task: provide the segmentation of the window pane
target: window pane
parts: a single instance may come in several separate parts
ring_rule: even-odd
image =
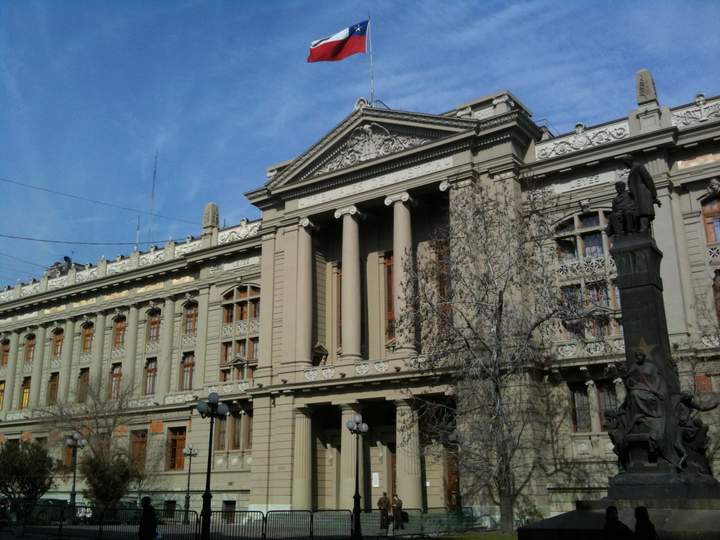
[[[561,263],[570,263],[577,260],[577,246],[575,237],[568,237],[566,238],[561,238],[556,240],[557,244],[557,252],[558,258]]]
[[[579,432],[589,432],[591,429],[589,402],[586,385],[578,386],[573,387],[572,392],[573,417],[574,431]]]
[[[593,306],[609,307],[609,298],[607,286],[605,282],[599,282],[588,285],[587,289],[590,302]]]
[[[602,237],[601,233],[593,233],[589,234],[586,234],[582,236],[584,247],[584,257],[602,257],[603,255]]]
[[[582,228],[596,227],[600,225],[600,222],[598,212],[591,213],[580,215],[580,223]]]

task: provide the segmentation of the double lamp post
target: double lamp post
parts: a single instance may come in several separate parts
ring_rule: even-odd
[[[87,445],[87,441],[80,432],[75,431],[69,436],[65,438],[65,443],[66,447],[70,448],[72,452],[72,485],[70,497],[70,506],[73,517],[75,516],[76,496],[76,483],[77,461],[77,457],[78,449],[82,449]]]
[[[362,538],[361,525],[361,497],[359,491],[359,461],[361,448],[360,445],[360,437],[369,431],[369,426],[362,421],[362,416],[356,412],[352,418],[346,422],[346,426],[351,433],[355,435],[356,441],[355,480],[355,492],[353,498],[353,520],[352,539],[359,540]]]

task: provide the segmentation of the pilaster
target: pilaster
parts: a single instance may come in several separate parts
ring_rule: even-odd
[[[75,335],[75,321],[71,318],[66,321],[64,332],[64,339],[61,362],[60,373],[60,392],[59,401],[64,403],[68,402],[70,381],[72,370]]]
[[[18,345],[19,339],[19,334],[16,332],[11,332],[10,337],[10,346],[9,359],[6,374],[5,398],[2,411],[7,412],[14,408],[15,388],[18,383],[17,378]]]
[[[32,375],[29,408],[33,409],[39,406],[39,400],[43,382],[42,378],[46,344],[46,329],[44,325],[40,325],[37,329],[36,336],[34,354],[32,361]]]
[[[397,451],[396,462],[396,483],[398,495],[403,502],[403,507],[407,509],[419,509],[423,507],[422,496],[422,477],[418,419],[416,410],[405,400],[396,401],[396,447]]]

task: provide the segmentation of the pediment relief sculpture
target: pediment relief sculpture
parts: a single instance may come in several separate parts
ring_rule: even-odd
[[[428,143],[433,139],[423,137],[394,133],[378,123],[370,123],[359,126],[353,130],[345,142],[336,151],[332,152],[331,156],[317,168],[308,173],[304,178],[317,176],[353,166],[360,163],[399,152]]]

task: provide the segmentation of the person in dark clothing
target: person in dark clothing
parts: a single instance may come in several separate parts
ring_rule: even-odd
[[[391,506],[393,517],[393,530],[404,529],[404,526],[402,516],[402,501],[397,494],[394,494],[392,499]]]
[[[635,540],[657,540],[658,538],[654,525],[650,520],[647,508],[643,506],[639,506],[635,508],[635,518],[636,522],[635,531]]]
[[[618,509],[614,506],[610,506],[606,508],[606,513],[605,524],[603,530],[603,537],[607,540],[630,540],[634,538],[632,530],[619,520]]]
[[[139,529],[138,534],[140,540],[154,540],[157,533],[157,518],[155,510],[151,503],[151,498],[146,496],[141,499],[142,512],[141,512]]]
[[[378,501],[377,505],[380,511],[380,525],[381,529],[387,529],[389,526],[389,519],[390,501],[385,491],[382,496]]]

